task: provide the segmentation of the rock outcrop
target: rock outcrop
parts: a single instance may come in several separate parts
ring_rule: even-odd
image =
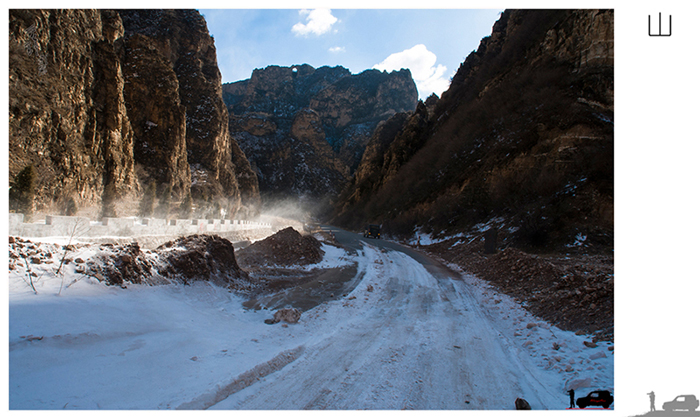
[[[261,192],[270,195],[284,195],[291,194],[313,197],[335,195],[342,189],[358,165],[371,134],[378,123],[397,113],[415,110],[417,91],[408,69],[389,73],[371,70],[354,75],[342,67],[323,67],[316,69],[306,64],[290,67],[271,66],[254,71],[250,79],[223,85],[223,97],[229,109],[231,133],[249,158],[259,178]]]
[[[411,117],[396,116],[377,129],[357,170],[352,183],[338,199],[335,211],[335,223],[359,230],[365,223],[383,223],[383,231],[396,236],[410,236],[420,229],[425,232],[453,234],[470,231],[477,225],[496,219],[505,244],[512,243],[532,247],[566,248],[582,235],[587,245],[599,244],[611,249],[613,226],[613,41],[613,10],[506,10],[494,25],[491,36],[484,38],[478,49],[469,55],[454,76],[451,85],[439,100],[419,105]]]
[[[516,398],[515,403],[515,409],[518,410],[531,410],[531,407],[529,403],[525,400],[521,398]]]
[[[468,239],[458,237],[429,245],[422,245],[420,249],[443,261],[459,267],[492,285],[498,291],[511,297],[521,303],[533,314],[564,330],[596,334],[599,340],[610,340],[614,334],[614,259],[608,254],[577,253],[569,248],[565,253],[536,256],[511,247],[485,257],[484,242],[480,239],[472,237]]]
[[[125,81],[121,69],[119,40],[124,30],[117,12],[90,10],[10,10],[9,17],[9,173],[11,178],[27,165],[33,165],[38,173],[37,199],[41,206],[58,204],[67,197],[75,197],[84,204],[100,202],[105,189],[111,189],[119,196],[133,196],[140,188],[135,174],[133,153],[134,133],[127,115],[123,92]]]
[[[9,86],[10,112],[10,179],[26,165],[33,165],[38,172],[37,203],[39,210],[56,211],[64,199],[73,198],[82,207],[99,204],[107,199],[136,199],[151,180],[158,184],[160,194],[169,188],[175,200],[191,194],[195,204],[221,199],[232,214],[244,205],[260,203],[256,179],[245,156],[228,132],[228,112],[222,100],[221,82],[213,39],[209,34],[203,16],[192,10],[19,10],[10,10],[10,81]],[[121,215],[135,214],[122,210]]]
[[[302,312],[298,309],[294,308],[283,308],[275,312],[272,319],[266,319],[265,322],[267,324],[274,324],[278,323],[282,321],[293,324],[297,323],[301,317]]]

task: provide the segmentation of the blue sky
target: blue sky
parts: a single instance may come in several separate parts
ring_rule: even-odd
[[[215,40],[218,60],[223,82],[231,82],[249,78],[253,70],[271,65],[289,66],[306,63],[314,67],[342,65],[355,74],[371,68],[391,70],[403,68],[410,68],[423,99],[433,92],[441,93],[449,84],[449,80],[468,54],[477,48],[482,38],[489,35],[502,10],[468,9],[444,9],[438,10],[406,9],[200,9]]]

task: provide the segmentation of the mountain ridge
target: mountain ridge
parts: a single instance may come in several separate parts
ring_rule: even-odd
[[[611,249],[613,229],[613,94],[613,10],[506,10],[494,25],[492,35],[483,39],[478,49],[468,56],[435,106],[432,116],[417,125],[421,111],[414,112],[390,145],[376,134],[370,141],[367,149],[379,146],[384,152],[358,167],[357,173],[376,173],[371,176],[356,175],[336,201],[332,219],[338,225],[357,230],[367,223],[382,223],[386,232],[398,237],[409,237],[421,232],[437,236],[473,232],[487,223],[501,231],[504,245],[515,244],[530,248],[566,248],[577,243],[576,236],[588,239],[585,244]]]
[[[396,113],[414,110],[417,102],[417,89],[408,69],[389,73],[373,69],[354,74],[342,66],[314,68],[307,64],[287,67],[273,66],[254,70],[250,79],[224,84],[223,96],[229,110],[231,133],[248,157],[259,178],[261,192],[271,197],[289,194],[317,199],[335,195],[346,183],[358,165],[367,142],[376,125]]]

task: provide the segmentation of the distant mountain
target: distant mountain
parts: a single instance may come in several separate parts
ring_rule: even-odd
[[[377,124],[395,114],[415,110],[418,95],[415,84],[408,69],[389,73],[371,69],[355,75],[343,67],[323,67],[316,69],[306,64],[290,67],[271,66],[254,71],[250,79],[223,85],[223,98],[229,110],[229,126],[231,134],[248,157],[258,177],[261,193],[268,197],[289,195],[322,198],[336,195],[345,185],[358,165],[368,141]]]
[[[9,12],[9,57],[10,65],[9,100],[9,170],[11,179],[26,166],[33,165],[38,174],[36,209],[57,212],[71,198],[82,208],[111,200],[136,201],[152,180],[158,185],[158,195],[171,189],[173,202],[191,194],[197,206],[215,203],[231,212],[254,210],[259,201],[256,179],[246,158],[228,133],[228,113],[222,99],[221,84],[213,38],[209,34],[204,18],[195,10],[13,10]],[[133,216],[133,205],[126,204],[116,214]]]
[[[611,250],[613,235],[613,174],[614,88],[613,84],[614,42],[612,10],[506,10],[494,25],[491,36],[484,38],[478,49],[469,55],[454,76],[450,87],[433,107],[420,105],[411,116],[397,115],[377,128],[350,184],[337,199],[333,222],[357,230],[367,223],[382,223],[385,231],[396,236],[410,236],[419,231],[437,235],[481,231],[488,227],[496,227],[506,243],[535,248],[568,248],[580,245],[592,245]]]

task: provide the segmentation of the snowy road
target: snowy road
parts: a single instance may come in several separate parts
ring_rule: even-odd
[[[542,408],[559,400],[531,373],[536,367],[526,352],[521,352],[494,324],[470,295],[465,284],[446,278],[436,278],[405,254],[392,251],[385,254],[368,248],[367,277],[349,297],[357,297],[341,306],[345,313],[342,322],[328,322],[320,314],[307,326],[317,334],[310,334],[303,357],[249,391],[242,391],[221,402],[214,408],[277,409],[454,409],[473,408],[496,409],[511,408],[516,396],[527,398],[535,408]],[[373,291],[366,290],[371,284]]]
[[[392,242],[374,241],[339,233],[338,239],[356,251],[359,284],[343,298],[328,301],[304,313],[298,325],[263,325],[270,312],[245,310],[241,306],[243,299],[209,285],[150,287],[133,286],[125,290],[85,284],[58,297],[10,290],[10,408],[222,409],[513,409],[516,397],[525,398],[534,409],[564,409],[569,402],[565,390],[573,386],[581,397],[591,389],[613,389],[613,356],[605,344],[591,349],[582,344],[587,338],[562,331],[532,317],[516,303],[471,276],[455,274],[406,249],[396,250]],[[29,334],[45,336],[42,340],[27,341]]]

